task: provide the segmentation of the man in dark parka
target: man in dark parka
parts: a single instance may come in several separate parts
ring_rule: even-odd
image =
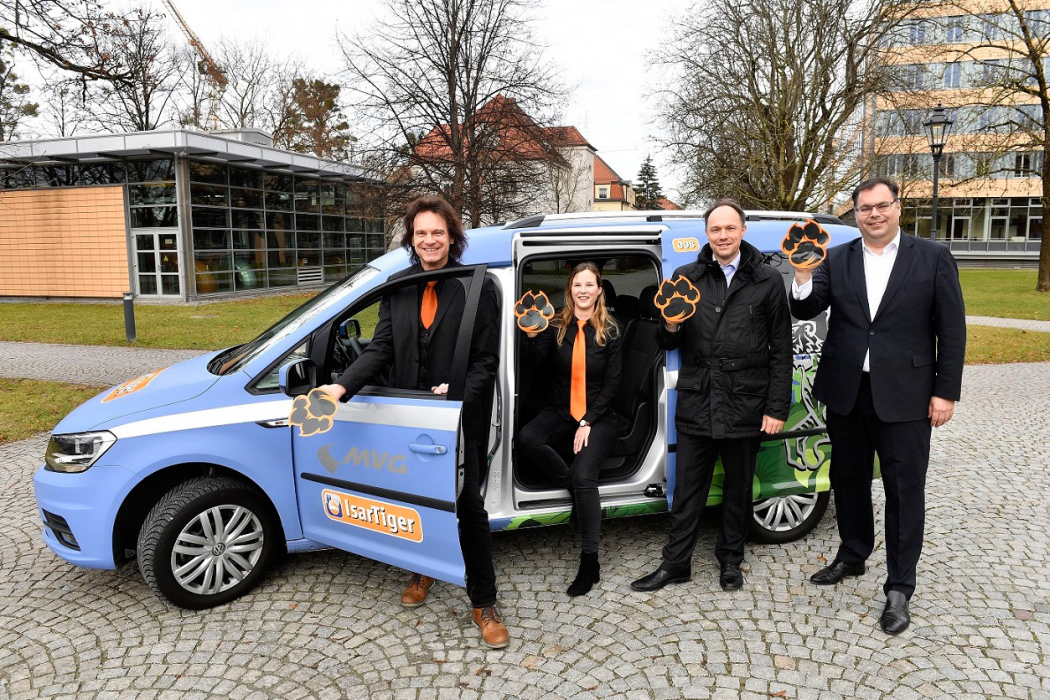
[[[746,230],[744,210],[733,200],[720,200],[704,216],[709,243],[702,248],[697,261],[677,269],[671,279],[684,276],[701,292],[696,312],[682,323],[663,322],[658,331],[658,344],[666,350],[681,348],[676,416],[677,444],[676,480],[669,537],[659,569],[631,584],[635,590],[649,591],[691,578],[691,559],[717,459],[721,456],[725,474],[722,524],[715,551],[720,567],[720,585],[727,590],[739,589],[744,583],[740,569],[753,503],[752,486],[761,434],[773,435],[782,429],[790,404],[792,361],[791,320],[784,282],[778,272],[765,262],[759,250],[742,240]]]

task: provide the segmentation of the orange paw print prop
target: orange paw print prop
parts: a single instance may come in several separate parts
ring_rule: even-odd
[[[700,299],[700,292],[689,280],[680,274],[675,280],[665,279],[662,284],[654,300],[655,305],[659,308],[664,319],[670,323],[680,323],[691,317],[695,312]]]
[[[299,427],[301,437],[306,437],[327,432],[334,426],[333,418],[337,409],[337,404],[330,394],[317,387],[304,396],[298,396],[293,400],[292,409],[289,421],[292,425]]]
[[[798,223],[792,224],[781,244],[781,250],[788,257],[791,264],[797,269],[808,270],[817,267],[826,257],[826,249],[831,236],[815,221],[810,218],[804,225]]]
[[[549,325],[550,320],[554,317],[555,311],[545,293],[528,290],[516,303],[514,309],[518,327],[524,332],[539,332],[545,330]]]

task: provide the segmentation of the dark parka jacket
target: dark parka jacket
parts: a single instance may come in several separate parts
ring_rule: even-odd
[[[791,320],[785,286],[780,274],[763,260],[762,253],[743,240],[739,265],[728,289],[720,265],[712,257],[710,245],[704,245],[696,262],[678,268],[671,279],[686,276],[701,293],[696,312],[673,334],[661,322],[657,336],[658,344],[666,350],[681,348],[681,361],[677,384],[676,428],[683,433],[720,439],[758,436],[764,415],[786,421],[790,404],[792,369],[792,345]]]

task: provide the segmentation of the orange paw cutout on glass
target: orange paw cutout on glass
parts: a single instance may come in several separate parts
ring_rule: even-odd
[[[659,308],[664,319],[669,323],[680,323],[691,317],[695,312],[700,299],[700,292],[689,280],[680,274],[675,280],[665,279],[662,284],[654,300],[655,305]]]
[[[554,309],[545,293],[528,290],[523,295],[516,303],[514,309],[518,327],[523,331],[531,333],[543,331],[547,328],[555,313]]]
[[[330,394],[316,387],[304,396],[297,396],[293,401],[289,422],[293,425],[299,427],[301,437],[325,433],[333,427],[334,422],[333,418],[337,410],[337,404]]]
[[[804,225],[798,223],[792,224],[781,244],[781,250],[788,257],[791,264],[797,269],[808,270],[817,267],[826,257],[826,249],[831,236],[815,221],[810,218]]]

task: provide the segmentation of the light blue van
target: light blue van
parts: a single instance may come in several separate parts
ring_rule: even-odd
[[[615,404],[619,429],[615,448],[602,468],[599,488],[605,517],[661,512],[673,492],[676,438],[674,424],[678,352],[660,352],[654,341],[658,315],[652,299],[661,280],[694,258],[706,240],[703,220],[693,212],[629,212],[536,216],[513,223],[470,231],[463,267],[387,282],[390,275],[410,266],[404,251],[389,253],[302,305],[251,342],[162,369],[103,393],[71,412],[56,428],[34,481],[44,540],[57,555],[77,566],[114,569],[135,557],[148,586],[178,606],[200,609],[230,601],[254,587],[276,554],[332,547],[462,585],[465,571],[458,541],[455,502],[459,487],[461,388],[452,383],[448,396],[372,386],[338,407],[329,429],[311,433],[289,423],[293,398],[339,374],[367,344],[382,294],[436,275],[461,277],[469,289],[460,338],[470,338],[482,276],[494,278],[502,296],[501,357],[491,423],[488,474],[482,489],[493,531],[566,522],[570,497],[514,457],[514,434],[543,402],[544,378],[521,376],[513,303],[526,289],[543,290],[558,308],[567,271],[577,262],[590,259],[602,269],[607,302],[625,332],[624,371]],[[801,538],[815,526],[827,508],[829,453],[822,410],[810,393],[827,319],[795,323],[793,406],[783,434],[762,444],[755,482],[754,540],[773,543]],[[778,249],[791,223],[816,217],[837,244],[857,237],[857,231],[828,216],[752,211],[745,239],[767,254],[789,284],[792,269]],[[720,468],[709,496],[713,505],[721,500]],[[466,353],[457,353],[453,363],[466,363]]]

